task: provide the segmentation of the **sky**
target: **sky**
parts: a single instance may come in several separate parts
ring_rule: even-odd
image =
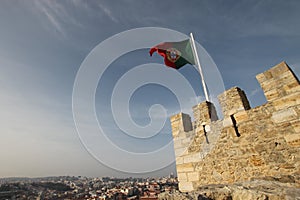
[[[0,177],[32,177],[66,175],[97,176],[165,176],[175,171],[174,156],[170,123],[168,117],[181,111],[191,114],[191,108],[195,101],[204,101],[204,95],[200,83],[200,77],[194,66],[188,65],[177,71],[163,66],[163,58],[156,54],[150,57],[148,53],[150,46],[162,41],[178,41],[186,38],[191,31],[194,35],[204,71],[207,76],[208,89],[218,88],[210,93],[213,99],[221,92],[237,85],[245,91],[253,108],[267,102],[254,76],[285,60],[299,78],[300,74],[300,32],[299,17],[300,2],[296,0],[234,1],[229,0],[151,1],[125,0],[120,1],[72,0],[53,1],[47,0],[1,0],[0,5],[0,121],[0,158],[1,162]],[[109,57],[122,50],[130,49],[138,41],[142,47],[118,55],[110,64],[103,65]],[[96,66],[95,73],[87,71],[81,83],[79,77],[92,66]],[[163,34],[152,27],[175,31],[169,34]],[[118,40],[124,35],[133,33],[131,40]],[[82,89],[78,101],[74,99],[78,87]],[[91,114],[86,115],[79,109],[91,109]],[[105,43],[114,45],[110,48],[102,48]],[[90,99],[84,99],[85,95],[91,95]],[[99,130],[94,132],[96,122]],[[141,84],[136,89],[134,84]],[[120,42],[111,43],[115,39]],[[193,90],[195,94],[187,93]]]

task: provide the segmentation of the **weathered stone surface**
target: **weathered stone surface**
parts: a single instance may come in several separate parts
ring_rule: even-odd
[[[240,124],[241,123],[249,120],[249,115],[248,117],[247,111],[243,111],[239,112],[235,114],[234,115],[235,118],[237,123]]]
[[[187,174],[185,173],[178,173],[177,175],[180,180],[184,181],[188,181]]]
[[[178,173],[183,172],[194,172],[194,167],[192,163],[189,163],[185,164],[177,165],[177,171]]]
[[[233,123],[230,117],[226,117],[228,118],[224,118],[223,121],[223,127],[230,127],[234,124]]]
[[[173,137],[174,137],[178,136],[179,132],[187,132],[192,130],[192,124],[190,116],[184,113],[181,113],[171,116],[170,121],[171,121],[172,131]]]
[[[266,104],[251,109],[245,93],[240,89],[236,87],[230,89],[219,95],[219,101],[223,111],[224,119],[215,121],[212,118],[211,112],[212,104],[208,102],[204,102],[199,104],[193,108],[195,121],[191,124],[190,119],[187,115],[180,113],[171,117],[176,162],[179,184],[179,189],[183,192],[187,192],[195,189],[195,187],[210,184],[227,184],[237,182],[247,181],[262,177],[276,177],[275,181],[281,180],[285,180],[290,183],[289,176],[300,175],[300,95],[299,82],[287,65],[283,62],[263,73],[258,75],[257,78],[263,89],[268,101]],[[229,194],[228,198],[243,199],[251,199],[278,198],[263,192],[261,193],[253,193],[243,189],[237,189],[228,193],[228,188],[222,188],[222,198]],[[295,187],[300,187],[300,179],[294,179]],[[214,197],[208,195],[207,198]]]
[[[285,139],[288,145],[296,147],[300,147],[300,134],[292,134],[284,136]]]
[[[176,165],[183,164],[183,157],[176,157]]]
[[[278,99],[280,96],[280,91],[276,90],[278,89],[276,88],[265,92],[265,96],[268,101],[273,101],[271,100]]]
[[[280,182],[274,178],[271,180],[255,180],[237,183],[231,184],[216,184],[203,186],[196,188],[193,192],[185,193],[181,193],[176,191],[171,193],[163,193],[159,194],[159,200],[255,200],[295,200],[299,199],[300,195],[300,188],[295,187],[294,183],[288,182]]]
[[[297,78],[285,62],[282,62],[265,72],[256,76],[256,77],[262,88],[268,101],[272,101],[278,98],[282,98],[288,94],[299,92],[299,81]]]
[[[300,133],[300,119],[292,121],[291,120],[291,124],[294,129],[294,130],[296,133]]]
[[[192,181],[198,181],[199,179],[199,172],[191,172],[187,174],[188,176],[188,181],[194,182]]]
[[[205,101],[193,107],[194,118],[195,120],[195,125],[198,127],[209,123],[212,121],[216,121],[218,118],[214,105],[210,102]]]
[[[200,160],[199,154],[195,153],[191,154],[190,154],[183,157],[184,161],[184,163],[186,163],[199,162]]]
[[[300,104],[300,93],[294,93],[289,95],[288,95],[282,98],[274,100],[272,103],[272,104],[276,110],[280,110],[288,108],[293,106],[298,105]]]
[[[219,101],[222,108],[223,113],[224,117],[227,117],[238,112],[238,111],[251,109],[250,108],[250,105],[244,91],[237,87],[235,87],[226,91],[218,96]]]
[[[187,154],[186,150],[187,152],[187,148],[186,147],[183,147],[175,149],[175,155],[176,157],[184,155],[186,152]]]
[[[194,183],[190,182],[185,181],[187,182],[183,181],[182,181],[180,182],[179,183],[179,187],[182,188],[183,191],[190,191],[194,190],[193,184]]]
[[[265,164],[265,163],[262,157],[258,155],[252,155],[250,158],[249,163],[253,164],[255,166],[261,166]]]
[[[295,119],[297,119],[297,114],[294,109],[290,108],[289,109],[281,110],[277,112],[273,113],[272,119],[275,123],[279,123],[289,121]]]

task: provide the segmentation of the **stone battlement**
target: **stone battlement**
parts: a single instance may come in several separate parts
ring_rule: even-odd
[[[209,102],[203,102],[193,107],[194,118],[195,120],[192,124],[190,115],[182,113],[177,114],[171,117],[171,122],[176,161],[177,173],[179,181],[179,189],[184,192],[193,190],[202,185],[231,183],[264,177],[278,177],[287,176],[300,177],[300,87],[298,79],[285,62],[282,62],[267,71],[256,76],[263,90],[267,100],[266,104],[251,109],[250,105],[244,91],[237,87],[232,88],[217,96],[223,112],[224,119],[220,120],[218,119],[214,105]],[[297,178],[294,182],[300,186],[300,182]]]

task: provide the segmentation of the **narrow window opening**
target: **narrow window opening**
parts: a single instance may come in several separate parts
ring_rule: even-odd
[[[237,123],[234,117],[234,115],[230,115],[230,117],[232,121],[235,132],[237,137],[240,137],[241,136],[238,130]]]
[[[209,144],[209,139],[208,141],[207,133],[205,127],[205,125],[203,125],[203,129],[205,138],[206,139],[206,143]]]

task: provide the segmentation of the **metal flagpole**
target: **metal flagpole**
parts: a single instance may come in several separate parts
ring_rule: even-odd
[[[195,63],[197,66],[198,67],[201,78],[201,80],[205,96],[207,102],[208,101],[209,103],[209,98],[207,88],[205,83],[203,74],[202,69],[200,63],[200,62],[197,51],[193,35],[194,34],[190,33],[192,48],[194,56],[195,62]]]

